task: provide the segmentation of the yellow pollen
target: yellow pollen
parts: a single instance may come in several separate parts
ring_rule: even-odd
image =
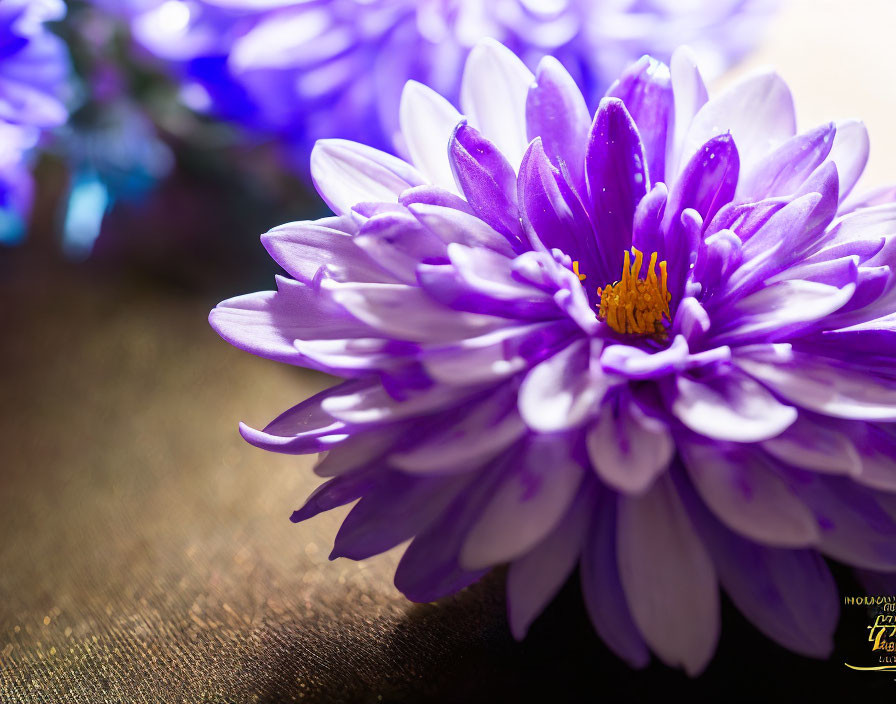
[[[586,280],[586,275],[579,272],[579,261],[573,261],[573,271],[578,277],[580,281]]]
[[[671,295],[667,288],[667,261],[659,261],[659,279],[656,272],[657,253],[651,253],[645,279],[639,278],[643,260],[643,253],[632,246],[631,252],[636,258],[632,265],[629,251],[625,251],[625,257],[621,280],[597,290],[600,297],[599,317],[617,332],[626,334],[647,335],[662,339],[666,337],[666,328],[662,319],[671,320],[669,305]]]

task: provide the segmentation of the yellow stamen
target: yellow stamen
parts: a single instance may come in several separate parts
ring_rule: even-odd
[[[663,320],[671,321],[669,305],[671,297],[667,287],[667,261],[659,262],[660,276],[658,281],[656,273],[657,253],[651,253],[645,279],[639,278],[643,262],[643,253],[632,246],[631,252],[636,257],[633,264],[628,250],[624,255],[624,263],[621,280],[597,290],[600,297],[599,317],[617,332],[625,334],[646,335],[662,339],[666,337],[666,327]],[[574,262],[574,271],[578,272]]]
[[[586,279],[586,275],[579,272],[579,261],[573,261],[573,269],[574,273],[578,276],[579,280],[582,281]]]

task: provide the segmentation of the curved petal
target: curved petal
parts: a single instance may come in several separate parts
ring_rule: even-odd
[[[732,200],[738,183],[740,165],[737,147],[729,134],[723,134],[711,139],[698,150],[694,154],[685,166],[669,193],[669,203],[665,212],[664,230],[679,223],[681,214],[686,208],[692,208],[700,214],[704,222],[710,222],[718,210]]]
[[[451,594],[479,579],[487,570],[468,571],[459,565],[458,555],[470,528],[491,497],[496,486],[502,479],[507,469],[507,463],[499,463],[479,474],[474,482],[459,494],[447,509],[443,511],[437,520],[416,536],[405,551],[396,569],[394,581],[397,588],[411,601],[430,602]]]
[[[448,143],[457,123],[462,119],[460,114],[447,100],[430,88],[415,81],[411,80],[406,83],[402,92],[399,110],[399,119],[402,135],[411,160],[430,183],[454,192],[456,187],[446,153]]]
[[[529,147],[523,159],[518,180],[518,196],[521,218],[532,247],[538,250],[551,250],[556,248],[580,263],[580,271],[592,274],[596,279],[600,277],[597,245],[591,223],[579,199],[559,171],[550,164],[540,139],[536,138]]]
[[[495,40],[485,39],[476,44],[470,52],[465,65],[461,85],[460,101],[462,109],[472,124],[497,146],[514,168],[518,168],[528,143],[525,118],[527,94],[534,77],[515,54]]]
[[[534,82],[529,89],[526,104],[527,135],[529,142],[540,137],[545,152],[554,166],[561,170],[567,169],[572,183],[580,194],[585,194],[584,169],[584,148],[591,119],[584,97],[573,79],[559,61],[551,56],[545,56],[538,65]]]
[[[708,93],[699,69],[696,54],[686,46],[680,46],[672,55],[670,62],[670,75],[673,89],[674,101],[673,133],[667,141],[666,168],[665,180],[672,181],[679,171],[686,137],[694,117],[707,101]]]
[[[834,123],[827,123],[807,132],[792,137],[758,162],[750,173],[745,174],[736,187],[738,199],[742,201],[757,201],[768,197],[790,195],[798,191],[802,185],[819,165],[828,157],[835,139],[836,129]]]
[[[366,469],[335,477],[323,483],[314,490],[301,508],[293,512],[290,518],[291,522],[298,523],[311,518],[319,514],[355,501],[376,485],[379,479],[376,473]]]
[[[837,166],[840,183],[840,198],[841,202],[850,194],[865,168],[870,152],[870,141],[865,124],[858,120],[845,120],[836,123],[836,133],[829,157]]]
[[[508,618],[512,634],[518,640],[522,640],[535,618],[557,593],[576,566],[588,527],[592,505],[592,493],[581,489],[578,496],[564,517],[552,531],[528,552],[511,564],[507,577],[507,598]]]
[[[247,442],[262,449],[289,454],[306,454],[323,451],[339,436],[345,437],[348,427],[345,423],[331,415],[324,407],[328,399],[347,394],[362,393],[371,387],[369,382],[349,381],[325,390],[313,396],[283,413],[266,426],[262,431],[256,430],[244,424],[240,423],[240,433]]]
[[[854,369],[845,363],[796,352],[791,361],[784,363],[772,363],[742,355],[734,361],[739,367],[771,389],[778,395],[802,407],[825,415],[856,420],[896,421],[896,383],[869,372]]]
[[[443,259],[447,253],[445,244],[420,223],[411,213],[396,211],[373,215],[363,223],[358,234],[351,238],[358,249],[365,253],[368,261],[376,263],[377,268],[388,272],[389,276],[363,278],[357,275],[331,277],[339,281],[417,284],[416,270],[419,264],[424,261]],[[336,273],[342,273],[337,268]]]
[[[860,483],[873,489],[892,492],[896,492],[896,431],[891,424],[866,424],[863,433],[857,433],[856,445],[859,453],[860,470],[855,478]],[[850,428],[854,427],[851,423]]]
[[[797,421],[777,437],[761,442],[763,449],[773,456],[789,465],[818,472],[830,474],[858,475],[862,470],[862,460],[853,441],[846,433],[839,431],[835,422],[825,422],[812,419],[809,414],[801,413]]]
[[[791,650],[812,657],[827,658],[833,647],[833,636],[839,613],[839,602],[836,584],[822,557],[813,549],[794,550],[762,546],[729,530],[712,515],[694,494],[693,490],[684,490],[680,482],[678,486],[689,513],[710,553],[721,584],[738,609],[767,636]]]
[[[407,447],[389,455],[389,464],[410,474],[461,473],[481,467],[483,463],[507,448],[524,434],[525,427],[516,410],[516,389],[505,385],[505,388],[490,392],[486,397],[467,403],[450,417],[442,417],[438,425],[432,428],[421,428]]]
[[[452,172],[457,183],[476,215],[496,230],[512,240],[518,240],[521,235],[517,202],[516,175],[513,168],[492,142],[485,138],[474,128],[462,122],[457,127],[450,139],[448,146],[448,155]]]
[[[672,413],[686,426],[697,433],[716,440],[739,442],[756,442],[777,436],[796,420],[797,412],[793,407],[781,404],[759,384],[744,375],[730,374],[724,377],[702,381],[695,381],[682,376],[677,379],[675,396],[671,406]]]
[[[590,368],[589,346],[587,340],[578,340],[534,367],[525,377],[519,390],[519,402],[520,414],[529,427],[538,432],[551,432],[569,429],[581,424],[594,410],[607,389],[607,382]]]
[[[468,477],[441,477],[429,478],[411,477],[399,472],[388,472],[371,488],[366,492],[345,518],[335,538],[330,560],[343,557],[355,560],[363,560],[386,551],[413,537],[437,519],[458,493],[469,481]]]
[[[370,328],[347,314],[327,296],[305,284],[277,277],[278,291],[267,291],[244,295],[222,301],[210,312],[209,321],[212,328],[225,340],[238,348],[259,356],[287,363],[314,367],[296,348],[294,342],[300,339],[340,339],[374,336]]]
[[[712,335],[714,344],[735,344],[746,340],[759,341],[772,341],[785,339],[808,323],[825,318],[846,305],[852,297],[856,289],[854,281],[841,286],[796,279],[775,282],[741,299],[726,309],[736,323]]]
[[[420,203],[409,204],[408,209],[421,223],[446,244],[455,242],[473,247],[486,247],[509,257],[515,254],[514,249],[507,237],[501,234],[472,213],[450,207]]]
[[[758,161],[770,151],[794,135],[796,131],[796,121],[793,100],[787,84],[776,73],[763,73],[742,80],[718,96],[711,98],[696,114],[685,137],[683,149],[683,160],[688,159],[704,144],[712,138],[726,132],[731,133],[739,151],[742,169],[747,174]]]
[[[680,448],[688,473],[702,498],[720,520],[731,529],[757,542],[778,547],[804,547],[814,544],[819,536],[814,516],[789,487],[775,472],[771,463],[762,453],[748,446],[719,447],[697,443],[689,443]]]
[[[468,389],[461,387],[434,386],[428,389],[409,394],[399,400],[390,395],[384,387],[374,379],[356,380],[355,385],[343,384],[333,389],[341,393],[333,393],[321,400],[321,408],[327,414],[344,423],[361,425],[388,422],[421,416],[453,407],[471,393]]]
[[[620,399],[617,409],[612,402],[604,402],[596,423],[590,428],[586,437],[588,454],[599,476],[612,488],[624,493],[638,494],[647,490],[655,479],[665,470],[675,451],[674,442],[667,426],[660,420],[646,415],[632,399]]]
[[[622,267],[624,252],[631,247],[635,209],[649,188],[645,154],[637,128],[621,100],[614,98],[603,98],[597,110],[588,140],[585,165],[586,179],[594,227],[599,239],[598,255],[602,264],[602,270],[595,273],[605,281],[613,281]]]
[[[541,322],[516,326],[509,326],[481,336],[467,339],[456,344],[443,347],[425,348],[421,362],[429,375],[438,382],[451,385],[467,385],[499,380],[510,376],[543,359],[566,346],[575,331],[567,323]]]
[[[396,281],[361,249],[357,247],[354,237],[339,230],[315,222],[303,221],[280,225],[262,235],[261,241],[272,258],[295,279],[309,284],[313,283],[322,268],[331,276],[340,280],[385,282]]]
[[[693,677],[704,669],[715,650],[719,629],[719,599],[716,578],[711,559],[695,531],[669,477],[665,475],[659,479],[647,493],[638,497],[621,497],[619,504],[617,555],[620,578],[632,617],[647,643],[663,662],[671,666],[681,666]]]
[[[792,480],[803,501],[813,510],[820,529],[819,549],[830,557],[847,564],[866,569],[886,571],[896,571],[896,503],[892,494],[885,494],[860,486],[851,479],[818,475],[795,475]]]
[[[492,316],[452,310],[436,303],[417,287],[399,284],[370,284],[364,283],[336,284],[329,279],[323,283],[331,292],[333,300],[358,319],[384,335],[403,340],[436,343],[468,338],[493,330],[502,324],[501,319]]]
[[[647,646],[632,617],[620,579],[617,550],[617,495],[611,491],[601,491],[591,513],[592,520],[586,543],[582,549],[581,570],[581,584],[586,607],[591,621],[595,629],[609,648],[632,667],[641,668],[648,664],[650,656]]]
[[[621,99],[635,122],[642,139],[648,166],[647,172],[651,183],[666,181],[665,168],[668,130],[673,118],[673,95],[670,69],[663,63],[645,55],[626,69],[619,78],[607,91],[607,95]]]
[[[318,141],[312,151],[310,162],[312,179],[319,194],[337,215],[348,215],[354,205],[361,202],[378,201],[394,202],[403,191],[425,183],[423,176],[407,163],[382,151],[357,143],[340,139],[326,139]]]
[[[535,546],[553,530],[569,507],[584,476],[584,469],[570,454],[570,438],[540,436],[531,436],[514,460],[514,466],[494,490],[491,498],[467,536],[460,553],[460,564],[464,569],[475,570],[510,561],[519,557]]]

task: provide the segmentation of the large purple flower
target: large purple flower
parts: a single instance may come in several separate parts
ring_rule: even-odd
[[[451,100],[459,98],[461,68],[471,47],[481,38],[492,37],[504,42],[532,68],[545,53],[553,53],[572,73],[593,105],[623,67],[646,51],[665,58],[678,43],[691,42],[715,70],[724,67],[752,46],[774,0],[700,0],[683,4],[660,0],[128,0],[135,39],[149,51],[181,67],[187,100],[254,129],[274,133],[295,150],[300,167],[306,163],[308,150],[318,137],[346,137],[388,149],[399,132],[397,105],[406,80],[420,80]]]
[[[768,636],[801,654],[828,655],[838,611],[836,588],[822,556],[872,571],[896,571],[896,291],[892,266],[896,239],[896,191],[849,196],[868,158],[868,137],[861,122],[828,123],[798,134],[790,91],[774,72],[752,77],[710,100],[691,52],[679,49],[668,66],[646,57],[623,72],[592,117],[571,76],[552,58],[543,59],[534,76],[504,46],[488,41],[473,49],[465,70],[460,113],[431,89],[409,82],[402,99],[401,121],[412,164],[354,142],[319,141],[311,165],[315,185],[337,217],[282,225],[263,236],[262,243],[292,278],[278,277],[276,290],[226,300],[210,313],[211,325],[227,340],[250,353],[343,376],[348,380],[288,410],[262,431],[240,426],[245,439],[259,447],[284,453],[324,453],[315,471],[328,479],[293,516],[294,522],[359,499],[337,534],[332,556],[364,559],[411,539],[396,572],[396,586],[415,602],[436,600],[475,581],[495,564],[510,563],[507,587],[511,630],[519,638],[577,565],[593,625],[612,649],[633,666],[644,666],[651,650],[663,661],[697,674],[711,658],[719,634],[719,585],[743,613]]]
[[[31,203],[32,184],[26,161],[28,153],[37,143],[43,130],[65,123],[67,111],[63,101],[70,66],[66,49],[61,40],[46,29],[44,22],[61,19],[65,13],[65,4],[60,0],[4,0],[0,5],[0,242],[17,240],[24,234],[23,219]]]

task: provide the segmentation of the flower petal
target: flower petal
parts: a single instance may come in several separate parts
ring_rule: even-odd
[[[323,226],[316,222],[302,221],[279,226],[264,234],[261,239],[263,244],[273,259],[295,279],[310,284],[314,281],[322,268],[330,276],[342,280],[392,282],[396,280],[357,247],[353,237],[341,231]]]
[[[514,458],[514,466],[493,491],[491,498],[467,536],[460,553],[460,564],[464,569],[475,570],[510,561],[521,556],[536,545],[554,529],[570,505],[584,476],[584,469],[570,454],[570,441],[551,436],[530,436],[519,453]]]
[[[485,222],[471,213],[449,207],[419,203],[408,205],[408,208],[422,224],[446,244],[455,242],[473,247],[486,247],[509,257],[514,255],[514,249],[507,237],[498,232]]]
[[[451,137],[448,146],[448,155],[452,172],[457,183],[476,215],[496,230],[512,240],[518,240],[521,233],[517,206],[516,175],[513,168],[492,142],[485,138],[474,128],[462,122],[457,127]]]
[[[681,447],[685,466],[700,495],[719,520],[733,530],[756,542],[779,547],[802,547],[812,545],[819,537],[813,514],[774,471],[774,465],[760,452],[748,446],[717,447],[712,445],[693,442]]]
[[[861,486],[851,479],[806,473],[798,475],[794,474],[793,482],[802,499],[814,512],[819,525],[821,538],[818,547],[825,554],[837,560],[856,567],[873,570],[896,571],[896,505],[892,494],[883,494]]]
[[[795,352],[792,361],[785,363],[772,363],[753,358],[747,355],[739,355],[734,361],[739,367],[771,389],[779,396],[802,407],[825,415],[856,420],[896,421],[896,383],[872,373],[854,369],[844,363]]]
[[[372,284],[360,283],[336,284],[327,279],[323,284],[331,290],[332,298],[354,316],[382,334],[402,340],[437,343],[475,336],[496,328],[501,324],[501,319],[486,315],[452,310],[436,303],[417,287],[398,284]]]
[[[311,155],[311,175],[318,193],[337,215],[347,215],[356,203],[370,201],[394,202],[403,191],[425,183],[425,178],[407,163],[386,153],[358,143],[340,139],[326,139],[317,141]]]
[[[560,589],[575,567],[587,532],[592,506],[592,493],[581,489],[573,504],[553,530],[534,547],[511,564],[507,577],[507,598],[508,618],[512,634],[518,640],[522,640],[534,620]]]
[[[461,85],[460,105],[471,123],[493,142],[514,168],[518,168],[528,143],[525,117],[527,94],[534,77],[515,54],[495,40],[485,39],[476,44],[470,52],[465,65]]]
[[[369,327],[348,315],[327,296],[307,285],[277,276],[278,291],[266,291],[240,296],[223,301],[210,312],[209,323],[220,336],[232,345],[256,355],[286,363],[312,366],[293,345],[296,339],[335,339],[376,336]],[[300,316],[295,315],[296,309],[304,313]]]
[[[756,442],[777,436],[796,420],[797,412],[793,407],[781,404],[759,384],[743,375],[730,374],[719,378],[696,381],[680,375],[676,383],[676,394],[671,405],[672,413],[686,426],[697,433],[716,440],[739,442]]]
[[[796,122],[793,100],[787,84],[776,73],[764,73],[744,79],[721,94],[710,99],[695,116],[685,137],[683,149],[683,160],[689,159],[700,147],[712,138],[726,132],[731,133],[737,146],[743,171],[748,174],[760,159],[796,133]]]
[[[839,605],[837,587],[822,557],[813,549],[794,550],[767,547],[742,537],[724,526],[707,510],[691,490],[682,492],[683,499],[711,556],[721,584],[738,609],[769,638],[794,651],[812,657],[827,658],[833,647],[833,636],[839,613]]]
[[[667,140],[665,179],[671,182],[678,173],[680,169],[685,140],[694,117],[707,101],[708,93],[698,67],[697,57],[692,50],[685,46],[680,46],[672,55],[670,62],[670,74],[674,97],[674,116],[672,122],[673,132]]]
[[[681,666],[693,677],[704,669],[715,650],[719,629],[719,599],[715,573],[709,556],[694,529],[668,476],[660,478],[646,494],[636,497],[621,497],[619,504],[617,554],[620,578],[633,619],[650,648],[669,666]]]
[[[439,424],[431,428],[421,427],[408,446],[389,454],[389,464],[410,474],[461,473],[481,467],[483,463],[509,447],[525,433],[525,427],[516,410],[516,393],[514,388],[506,385],[498,390],[491,390],[486,397],[474,402],[468,402],[456,412],[447,417],[442,417]]]
[[[664,64],[646,55],[625,70],[620,77],[607,91],[607,95],[621,99],[638,129],[643,143],[648,166],[647,172],[651,183],[666,181],[665,170],[667,131],[673,118],[673,95],[670,69]]]
[[[559,171],[550,164],[540,139],[535,138],[524,156],[518,181],[520,212],[525,230],[534,249],[547,250],[558,249],[580,263],[580,271],[590,273],[598,279],[600,275],[597,244],[591,224],[581,202]]]
[[[591,514],[592,520],[586,543],[582,549],[581,570],[582,591],[589,617],[595,629],[609,648],[632,667],[641,668],[648,664],[650,656],[647,646],[633,620],[620,579],[617,550],[617,496],[615,492],[605,490],[600,492]]]
[[[827,123],[805,133],[797,135],[786,141],[758,162],[750,172],[744,175],[737,187],[738,198],[743,201],[755,201],[773,196],[785,196],[795,193],[812,173],[828,156],[834,143],[837,130],[833,123]]]
[[[479,579],[487,570],[468,571],[460,567],[458,555],[470,528],[489,500],[497,484],[501,481],[507,468],[506,463],[499,463],[480,474],[470,486],[460,493],[445,511],[423,531],[416,536],[404,553],[396,569],[394,584],[410,601],[423,602],[434,601],[457,591]]]
[[[583,96],[575,82],[560,62],[553,57],[547,55],[540,62],[536,71],[535,81],[529,89],[526,104],[527,138],[531,141],[540,137],[545,152],[554,166],[562,171],[564,167],[568,170],[571,182],[580,194],[585,194],[584,167],[584,148],[591,119]]]
[[[520,414],[529,427],[538,432],[551,432],[564,430],[575,427],[583,422],[589,414],[593,413],[606,390],[607,382],[590,368],[589,347],[587,340],[578,340],[534,367],[525,377],[519,390],[519,402]]]
[[[870,141],[865,124],[858,120],[846,120],[836,123],[836,135],[830,153],[830,158],[837,166],[840,184],[840,198],[841,202],[849,195],[863,172],[870,153]]]
[[[291,522],[298,523],[311,518],[319,514],[355,501],[377,484],[378,476],[368,468],[362,470],[337,476],[321,484],[308,498],[302,507],[294,512],[290,518]]]
[[[347,277],[333,277],[340,281],[398,283],[417,284],[416,268],[422,261],[446,258],[447,252],[445,244],[420,223],[411,213],[398,211],[374,215],[364,222],[358,234],[352,238],[357,248],[366,253],[368,261],[376,263],[391,274],[390,278],[382,277],[376,279],[357,276]]]
[[[596,113],[589,137],[585,160],[586,178],[594,226],[600,240],[598,255],[603,266],[596,276],[606,281],[613,281],[622,267],[624,253],[631,245],[635,209],[649,188],[644,149],[636,126],[621,100],[614,98],[603,98]]]
[[[838,430],[835,423],[811,419],[810,414],[802,413],[794,424],[777,437],[761,442],[763,449],[776,458],[789,465],[822,473],[856,475],[862,471],[862,460],[851,438],[845,433]]]
[[[665,423],[644,413],[631,398],[620,398],[617,403],[607,402],[603,403],[596,423],[589,429],[586,439],[589,458],[598,474],[610,487],[623,493],[638,494],[647,490],[655,479],[666,469],[675,451],[673,439]]]
[[[469,477],[411,477],[400,472],[388,472],[370,490],[366,491],[344,520],[336,536],[330,558],[344,557],[354,560],[363,560],[386,551],[415,536],[438,518],[469,480]]]
[[[403,138],[412,162],[431,184],[453,191],[457,189],[446,154],[447,145],[457,124],[462,118],[459,112],[443,97],[428,87],[410,79],[406,84],[402,92],[399,110],[399,119]]]
[[[810,322],[825,318],[841,308],[851,299],[856,289],[854,281],[839,287],[806,280],[777,281],[738,301],[727,308],[735,324],[717,332],[713,337],[714,344],[734,344],[748,340],[759,341],[772,341],[785,339]]]
[[[332,444],[335,437],[346,433],[348,425],[330,414],[324,407],[328,399],[347,394],[362,393],[371,387],[370,382],[362,381],[349,381],[324,390],[284,412],[265,427],[262,431],[256,430],[244,424],[240,424],[240,433],[247,442],[262,449],[289,454],[307,454],[326,450],[328,444]]]

